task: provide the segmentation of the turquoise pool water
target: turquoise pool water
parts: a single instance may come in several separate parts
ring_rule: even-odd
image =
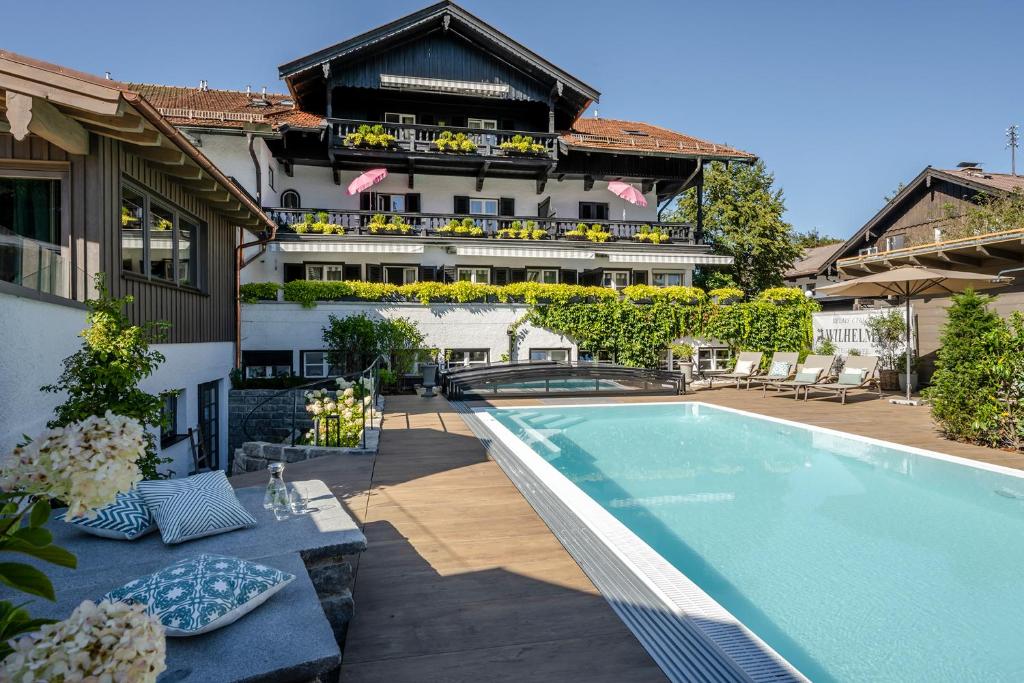
[[[1024,681],[1024,648],[1020,647],[1024,617],[1024,479],[815,430],[697,404],[675,404],[492,410],[495,418],[814,681]]]

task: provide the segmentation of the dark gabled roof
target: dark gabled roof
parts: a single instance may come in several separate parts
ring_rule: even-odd
[[[1024,178],[1007,174],[985,172],[980,169],[966,169],[944,170],[928,166],[920,173],[888,202],[866,223],[851,236],[831,257],[821,264],[818,273],[823,272],[843,255],[857,248],[863,237],[881,222],[910,195],[922,185],[933,179],[942,180],[968,188],[980,194],[1004,195],[1016,191],[1024,191]]]
[[[793,263],[792,267],[784,273],[784,278],[789,279],[817,275],[822,269],[843,246],[842,242],[805,249],[798,260]]]
[[[435,4],[367,32],[279,66],[279,76],[286,80],[293,95],[297,96],[292,82],[312,69],[320,69],[323,65],[340,58],[353,57],[372,49],[379,49],[407,39],[415,33],[433,30],[440,26],[446,29],[456,28],[467,33],[469,37],[486,45],[492,50],[527,73],[553,84],[559,83],[575,92],[581,104],[578,114],[590,103],[599,99],[600,94],[597,90],[563,70],[450,0],[444,0]]]

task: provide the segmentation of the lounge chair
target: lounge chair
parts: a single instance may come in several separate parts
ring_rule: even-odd
[[[738,390],[742,381],[747,380],[757,375],[760,371],[760,365],[763,353],[759,352],[741,352],[738,357],[735,366],[741,370],[717,375],[710,375],[707,377],[709,389],[713,387],[715,381],[720,380],[727,382],[731,382],[735,381]],[[744,369],[744,365],[749,363],[749,368]]]
[[[841,402],[845,404],[848,392],[857,390],[876,391],[880,399],[883,395],[878,375],[878,356],[848,356],[845,361],[842,371],[835,381],[819,383],[804,387],[804,400],[806,401],[811,390],[831,393],[841,397]],[[859,375],[851,373],[853,371],[860,371]]]
[[[794,390],[794,399],[798,398],[801,389],[819,382],[825,379],[832,381],[832,369],[836,357],[832,355],[810,355],[805,360],[803,364],[798,366],[794,378],[781,381],[763,382],[763,397],[767,392],[768,387],[774,388],[778,392]],[[813,377],[809,376],[801,377],[802,372],[814,372]]]
[[[747,379],[747,388],[749,389],[752,382],[757,383],[774,382],[787,381],[795,377],[796,370],[799,356],[798,352],[775,352],[769,364],[768,372],[764,374],[759,374],[752,376]],[[784,371],[780,364],[785,364]]]

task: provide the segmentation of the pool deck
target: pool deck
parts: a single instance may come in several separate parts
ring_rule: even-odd
[[[285,478],[322,478],[363,526],[369,546],[358,562],[354,591],[356,610],[344,651],[342,683],[460,681],[588,681],[665,681],[664,676],[572,559],[444,398],[424,399],[414,396],[389,396],[379,456],[330,458],[289,465]],[[843,406],[836,400],[795,401],[790,397],[720,387],[676,398],[656,397],[589,399],[585,402],[695,400],[836,429],[1024,470],[1024,456],[944,440],[933,428],[926,407],[897,406],[876,398],[856,396]],[[495,405],[545,405],[563,401],[530,399],[502,400]],[[262,484],[263,474],[242,475]]]

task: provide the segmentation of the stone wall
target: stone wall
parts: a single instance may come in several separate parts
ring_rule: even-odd
[[[229,452],[234,453],[247,441],[263,441],[280,443],[291,435],[293,427],[292,412],[295,412],[294,427],[303,432],[312,428],[313,423],[305,409],[304,390],[294,390],[283,392],[278,389],[232,389],[229,393]],[[256,408],[248,423],[249,435],[243,431],[242,423],[248,413]]]
[[[232,475],[264,470],[270,462],[293,463],[326,456],[361,455],[374,455],[378,450],[380,429],[366,429],[366,447],[329,447],[306,445],[291,446],[287,444],[264,442],[245,442],[234,454]]]

